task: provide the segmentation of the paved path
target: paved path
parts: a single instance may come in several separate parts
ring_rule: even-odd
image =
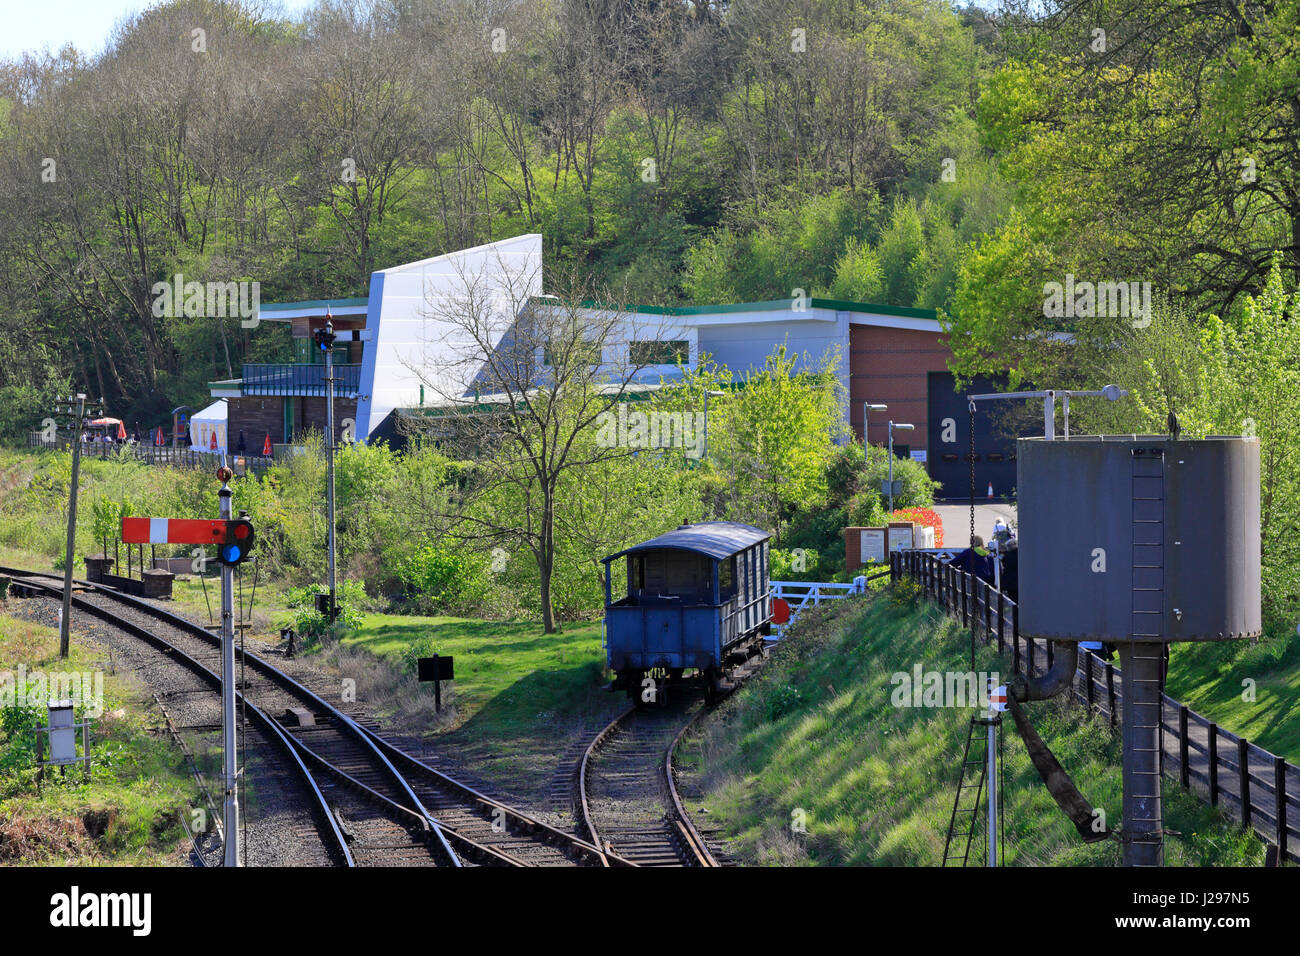
[[[944,533],[944,547],[967,548],[970,542],[970,527],[969,504],[948,503],[935,505],[934,509],[939,515],[943,523]],[[977,499],[975,507],[975,533],[983,538],[986,542],[991,538],[994,524],[997,518],[1014,523],[1016,516],[1016,508],[1013,503],[999,504],[982,503]]]

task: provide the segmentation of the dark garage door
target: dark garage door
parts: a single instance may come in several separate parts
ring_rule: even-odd
[[[967,499],[970,487],[970,418],[965,395],[1000,391],[1005,385],[984,377],[977,378],[958,394],[954,389],[954,376],[948,372],[929,372],[928,376],[927,453],[930,476],[943,484],[937,494],[940,498]],[[1004,431],[1005,427],[987,403],[978,403],[975,418],[975,494],[977,499],[986,499],[990,482],[996,498],[1010,497],[1016,481],[1015,438]]]

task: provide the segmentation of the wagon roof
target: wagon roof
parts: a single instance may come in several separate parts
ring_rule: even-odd
[[[684,525],[657,537],[638,544],[607,557],[603,561],[608,562],[628,554],[658,549],[674,549],[703,554],[715,560],[727,558],[771,538],[771,534],[756,527],[736,522],[712,521]]]

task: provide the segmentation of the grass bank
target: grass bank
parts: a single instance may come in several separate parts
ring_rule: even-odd
[[[1244,641],[1173,645],[1166,692],[1205,717],[1293,763],[1300,763],[1300,637],[1293,635],[1252,645]]]
[[[759,678],[745,686],[712,717],[688,751],[710,824],[720,825],[740,858],[749,863],[792,865],[940,865],[970,709],[894,706],[892,674],[912,671],[919,661],[924,671],[965,672],[970,669],[968,635],[933,607],[885,595],[833,603],[805,616]],[[1120,860],[1117,842],[1084,845],[1046,791],[1009,719],[1005,725],[1005,852],[1007,865],[1115,865]],[[1087,719],[1081,706],[1055,701],[1030,705],[1031,720],[1083,793],[1116,826],[1122,816],[1119,742],[1104,722]],[[1166,856],[1169,865],[1258,865],[1264,856],[1261,842],[1167,782],[1164,822],[1178,834],[1167,837]],[[1002,671],[994,651],[980,647],[974,671]]]
[[[57,631],[0,613],[0,766],[0,865],[185,865],[189,845],[181,820],[197,802],[197,790],[146,689],[107,669],[94,646],[75,640],[68,660],[59,660]],[[44,699],[43,680],[55,672],[99,673],[103,690],[102,714],[95,719],[92,738],[92,771],[88,782],[78,765],[61,777],[56,769],[47,774],[41,795],[37,791],[32,728],[46,719],[43,699],[32,706],[21,706],[16,689],[19,665],[25,667],[29,693]]]

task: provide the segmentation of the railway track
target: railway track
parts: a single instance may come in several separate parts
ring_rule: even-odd
[[[688,729],[708,709],[699,696],[683,696],[664,706],[649,708],[627,707],[590,742],[576,770],[574,809],[591,842],[640,866],[683,866],[716,867],[721,865],[689,818],[678,793],[673,768],[673,752]]]
[[[627,865],[627,861],[525,815],[429,767],[390,744],[265,659],[248,652],[235,659],[242,678],[237,695],[251,717],[289,756],[312,797],[319,828],[335,862],[345,865],[587,865],[598,866]],[[219,639],[205,628],[140,599],[88,582],[76,581],[72,606],[140,638],[189,668],[216,689],[220,679],[208,664],[219,663]],[[62,580],[54,575],[2,567],[0,573],[10,575],[16,592],[62,597]]]

